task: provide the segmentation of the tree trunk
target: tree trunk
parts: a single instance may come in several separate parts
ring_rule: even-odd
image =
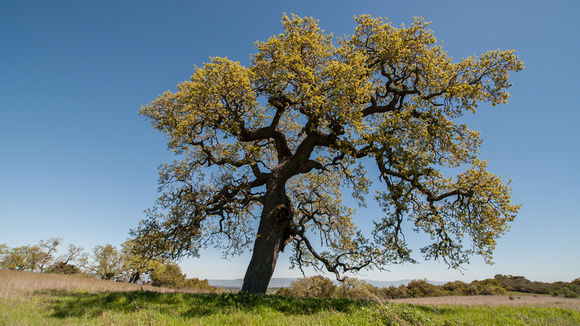
[[[254,244],[252,257],[245,275],[242,291],[257,294],[265,294],[269,283],[274,272],[279,252],[283,250],[285,245],[290,237],[289,226],[292,219],[292,212],[290,200],[282,189],[278,193],[267,191],[266,195],[257,236]]]
[[[136,271],[131,275],[129,282],[130,283],[137,283],[139,281],[140,277],[140,272]]]

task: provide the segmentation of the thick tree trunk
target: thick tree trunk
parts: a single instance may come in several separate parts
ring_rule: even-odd
[[[254,244],[252,258],[245,275],[242,291],[257,294],[265,294],[269,283],[274,272],[279,252],[283,250],[286,243],[290,236],[289,227],[292,217],[291,208],[291,204],[284,191],[273,191],[266,195],[257,236]]]
[[[137,283],[139,281],[140,277],[140,272],[134,272],[131,276],[130,281],[129,279],[129,283]]]

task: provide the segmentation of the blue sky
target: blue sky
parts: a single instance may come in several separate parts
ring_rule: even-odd
[[[281,20],[283,13],[319,18],[321,27],[337,36],[354,33],[354,15],[367,14],[389,18],[396,26],[412,23],[414,16],[423,16],[451,56],[457,59],[495,49],[515,49],[527,68],[512,77],[510,104],[493,108],[482,104],[476,115],[465,118],[469,126],[487,136],[481,152],[484,159],[490,158],[490,171],[512,180],[514,202],[524,204],[509,233],[499,240],[493,266],[486,265],[476,256],[462,273],[448,269],[441,263],[421,261],[418,265],[389,265],[390,272],[366,272],[359,277],[380,280],[419,278],[442,281],[483,279],[498,274],[523,275],[535,281],[569,281],[580,276],[580,215],[579,211],[580,111],[577,101],[580,67],[577,61],[580,45],[579,1],[356,1],[269,1],[2,1],[0,15],[0,242],[14,248],[56,236],[88,250],[97,245],[122,243],[157,197],[157,165],[174,160],[162,136],[137,114],[139,108],[192,75],[194,65],[200,66],[212,56],[226,56],[247,66],[254,42],[282,32]],[[249,261],[249,254],[221,261],[219,252],[208,250],[200,258],[183,260],[180,265],[190,278],[242,278]],[[274,277],[300,277],[300,272],[288,269],[288,254],[281,255]],[[361,218],[381,213],[374,204],[358,213]],[[415,257],[421,259],[418,249],[424,238],[409,234],[410,240],[416,241]]]

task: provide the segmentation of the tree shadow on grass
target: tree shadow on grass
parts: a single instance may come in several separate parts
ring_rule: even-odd
[[[373,302],[347,299],[288,298],[287,297],[251,295],[246,293],[228,294],[161,293],[144,291],[95,293],[81,292],[45,291],[40,294],[50,295],[51,299],[49,305],[52,311],[51,316],[58,318],[81,317],[96,317],[108,311],[122,313],[135,313],[149,310],[162,314],[179,315],[186,318],[199,317],[216,314],[229,314],[238,312],[257,313],[272,311],[292,315],[299,315],[312,314],[325,311],[332,311],[349,313],[366,306],[377,305]]]

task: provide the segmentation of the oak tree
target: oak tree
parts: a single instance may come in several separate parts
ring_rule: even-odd
[[[44,249],[41,260],[40,260],[38,268],[39,268],[40,272],[44,272],[45,268],[48,268],[55,263],[54,260],[55,260],[54,255],[57,251],[57,247],[62,243],[62,238],[51,238],[47,240],[41,240],[38,246],[42,249]]]
[[[403,233],[406,222],[416,231],[425,232],[433,240],[421,250],[427,259],[442,260],[455,269],[476,253],[489,263],[497,238],[507,230],[519,207],[510,203],[511,189],[497,176],[487,171],[487,162],[478,158],[478,149],[482,143],[481,135],[456,120],[465,113],[475,113],[478,103],[503,104],[508,100],[509,73],[521,70],[524,65],[513,52],[497,50],[455,61],[443,49],[424,20],[417,17],[411,26],[394,27],[385,19],[366,16],[354,17],[358,25],[353,35],[337,39],[321,30],[316,19],[283,16],[283,33],[256,44],[257,50],[247,67],[226,58],[215,57],[208,63],[196,68],[190,80],[179,84],[176,92],[167,91],[139,111],[167,136],[168,146],[179,158],[160,167],[160,210],[151,214],[137,230],[137,234],[153,233],[166,239],[168,249],[175,257],[199,255],[199,249],[211,244],[223,249],[225,255],[236,254],[252,247],[252,257],[244,279],[243,291],[265,293],[280,252],[290,245],[293,249],[292,266],[330,270],[340,279],[347,271],[355,272],[365,268],[383,268],[386,264],[413,261]],[[367,168],[377,169],[383,191],[375,197],[383,208],[383,215],[374,218],[374,233],[364,235],[354,223],[354,209],[342,205],[342,191],[349,190],[360,205],[364,205],[371,181],[367,176]],[[447,176],[443,172],[460,171]]]
[[[106,244],[105,246],[98,245],[93,249],[94,255],[94,260],[92,268],[93,271],[96,276],[104,280],[111,280],[115,278],[118,274],[122,272],[122,267],[123,263],[120,255],[115,246],[110,244]]]
[[[138,283],[143,275],[150,273],[162,267],[166,263],[170,262],[164,258],[165,254],[155,245],[161,242],[157,238],[151,234],[150,234],[132,239],[127,239],[121,246],[121,253],[123,264],[123,272],[127,277],[129,283]]]

